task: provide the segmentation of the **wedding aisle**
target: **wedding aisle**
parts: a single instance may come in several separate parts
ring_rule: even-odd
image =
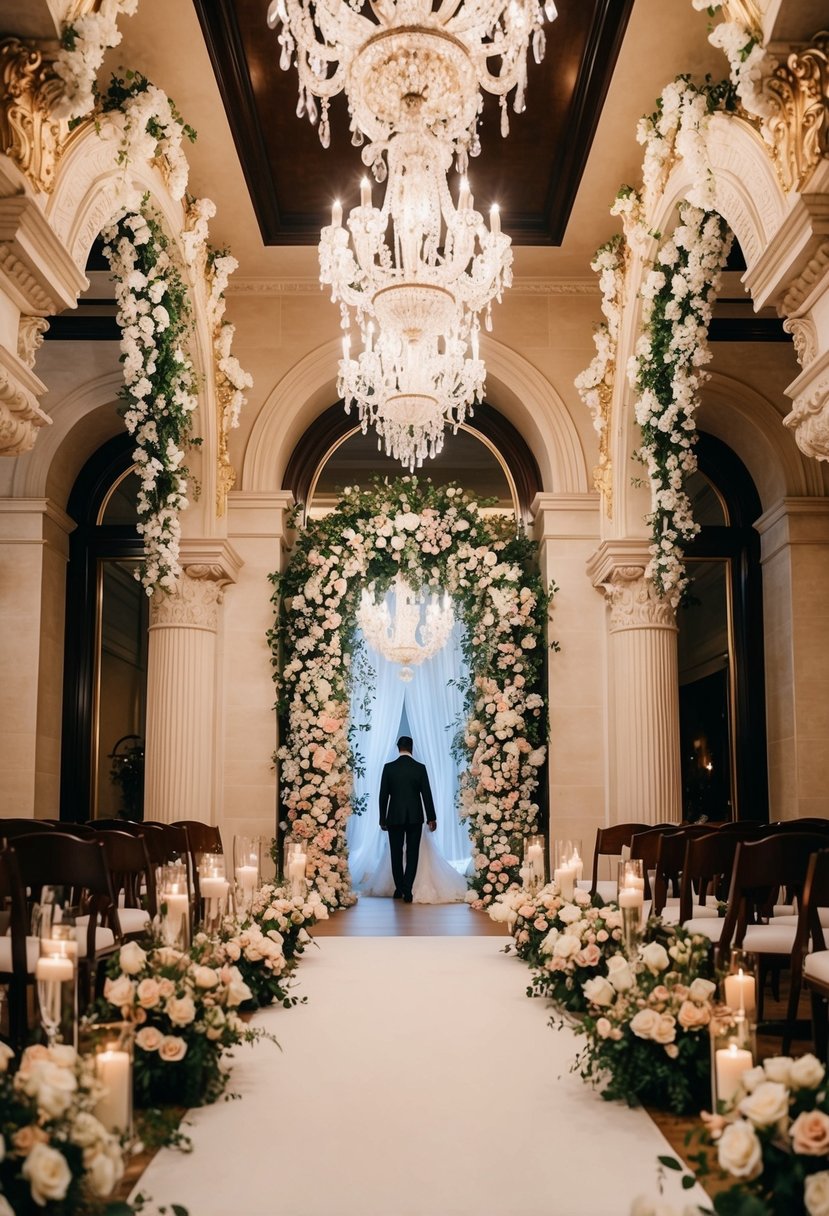
[[[501,944],[490,937],[326,937],[304,957],[301,986],[308,1005],[258,1014],[257,1021],[278,1035],[283,1051],[266,1042],[238,1052],[230,1087],[243,1098],[191,1113],[192,1156],[163,1150],[147,1169],[138,1188],[159,1203],[181,1202],[195,1216],[628,1216],[632,1198],[641,1192],[657,1195],[657,1156],[671,1149],[646,1114],[604,1102],[568,1070],[578,1042],[569,1031],[551,1032],[543,1004],[525,998],[526,967],[498,952]],[[672,1176],[665,1192],[681,1212],[684,1202],[705,1200],[701,1191],[681,1194]]]

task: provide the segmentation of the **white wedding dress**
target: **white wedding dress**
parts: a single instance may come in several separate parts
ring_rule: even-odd
[[[440,904],[464,901],[467,890],[467,881],[439,851],[433,838],[433,833],[424,826],[419,854],[418,867],[412,892],[414,903],[429,904]],[[361,893],[367,896],[392,897],[394,888],[389,847],[382,849],[380,860],[361,888]]]

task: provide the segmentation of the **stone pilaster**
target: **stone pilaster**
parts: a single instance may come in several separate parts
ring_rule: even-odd
[[[157,593],[152,602],[149,634],[145,792],[145,818],[169,822],[185,818],[215,823],[217,808],[217,750],[219,745],[220,697],[217,682],[217,637],[225,588],[236,581],[241,563],[229,544],[219,541],[186,541],[182,547],[183,574],[174,593]]]
[[[675,612],[644,575],[648,560],[641,542],[605,542],[587,565],[593,584],[604,593],[609,607],[608,632],[608,715],[610,746],[609,801],[611,822],[635,821],[652,823],[681,820],[677,635]]]

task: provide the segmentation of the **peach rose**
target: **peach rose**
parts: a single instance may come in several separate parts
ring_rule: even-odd
[[[677,1019],[682,1027],[687,1030],[699,1030],[710,1022],[710,1010],[708,1005],[699,1005],[687,1000],[682,1003],[678,1012]]]
[[[22,1174],[29,1181],[32,1197],[37,1205],[44,1206],[50,1201],[58,1201],[64,1198],[72,1179],[72,1174],[66,1159],[59,1151],[43,1143],[36,1143],[22,1165]]]
[[[15,1153],[22,1156],[27,1156],[35,1145],[39,1143],[48,1143],[48,1135],[43,1129],[33,1123],[21,1128],[12,1135],[12,1142]]]
[[[137,1046],[143,1050],[150,1052],[158,1050],[162,1042],[164,1037],[158,1029],[151,1026],[142,1028],[137,1034],[135,1041]]]
[[[753,1126],[745,1120],[739,1119],[725,1127],[718,1142],[718,1161],[721,1168],[732,1176],[749,1180],[758,1176],[762,1171],[762,1154],[761,1145]]]
[[[177,1062],[183,1059],[187,1052],[187,1044],[181,1037],[169,1035],[163,1037],[158,1050],[160,1058],[166,1062]]]
[[[822,1156],[829,1155],[829,1117],[820,1110],[802,1112],[792,1124],[789,1131],[795,1153],[812,1156]]]
[[[139,982],[136,992],[137,999],[140,1006],[145,1009],[153,1008],[160,1002],[161,996],[160,989],[158,981],[152,978],[147,978]]]

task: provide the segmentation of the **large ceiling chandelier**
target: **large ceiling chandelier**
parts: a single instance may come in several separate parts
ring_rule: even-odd
[[[434,456],[442,447],[445,425],[456,430],[483,392],[485,369],[477,351],[481,316],[491,329],[490,306],[511,283],[512,252],[510,238],[501,232],[497,207],[491,210],[489,229],[475,206],[465,177],[460,184],[456,206],[446,183],[452,154],[445,144],[422,130],[406,130],[388,141],[388,179],[382,208],[373,207],[369,179],[362,182],[360,206],[352,209],[343,228],[341,205],[335,201],[331,224],[322,229],[319,249],[321,282],[331,288],[332,300],[340,303],[345,336],[337,389],[348,409],[357,408],[363,432],[373,424],[388,453],[412,470],[428,455]],[[363,349],[352,354],[351,331],[358,329]]]
[[[387,594],[378,603],[367,589],[363,590],[356,618],[369,646],[391,662],[400,664],[399,678],[407,682],[413,678],[412,667],[420,664],[443,648],[451,634],[454,624],[454,612],[448,596],[431,595],[427,601],[422,593],[414,591],[402,575],[398,573],[392,588],[394,599],[394,613],[392,617]]]
[[[413,104],[417,105],[423,127],[459,152],[459,168],[465,169],[467,155],[481,151],[476,129],[484,90],[500,98],[502,135],[509,133],[507,99],[513,92],[513,109],[519,114],[525,107],[527,45],[532,41],[536,61],[540,61],[545,51],[544,19],[554,20],[557,8],[551,0],[444,0],[434,9],[432,0],[374,0],[367,6],[360,0],[271,0],[266,17],[271,28],[279,26],[280,66],[287,71],[295,61],[299,77],[298,115],[318,123],[321,142],[326,148],[330,143],[329,100],[344,89],[348,99],[353,144],[360,146],[368,138],[371,150],[364,163],[373,165],[376,175],[382,175],[383,143],[402,128]]]

